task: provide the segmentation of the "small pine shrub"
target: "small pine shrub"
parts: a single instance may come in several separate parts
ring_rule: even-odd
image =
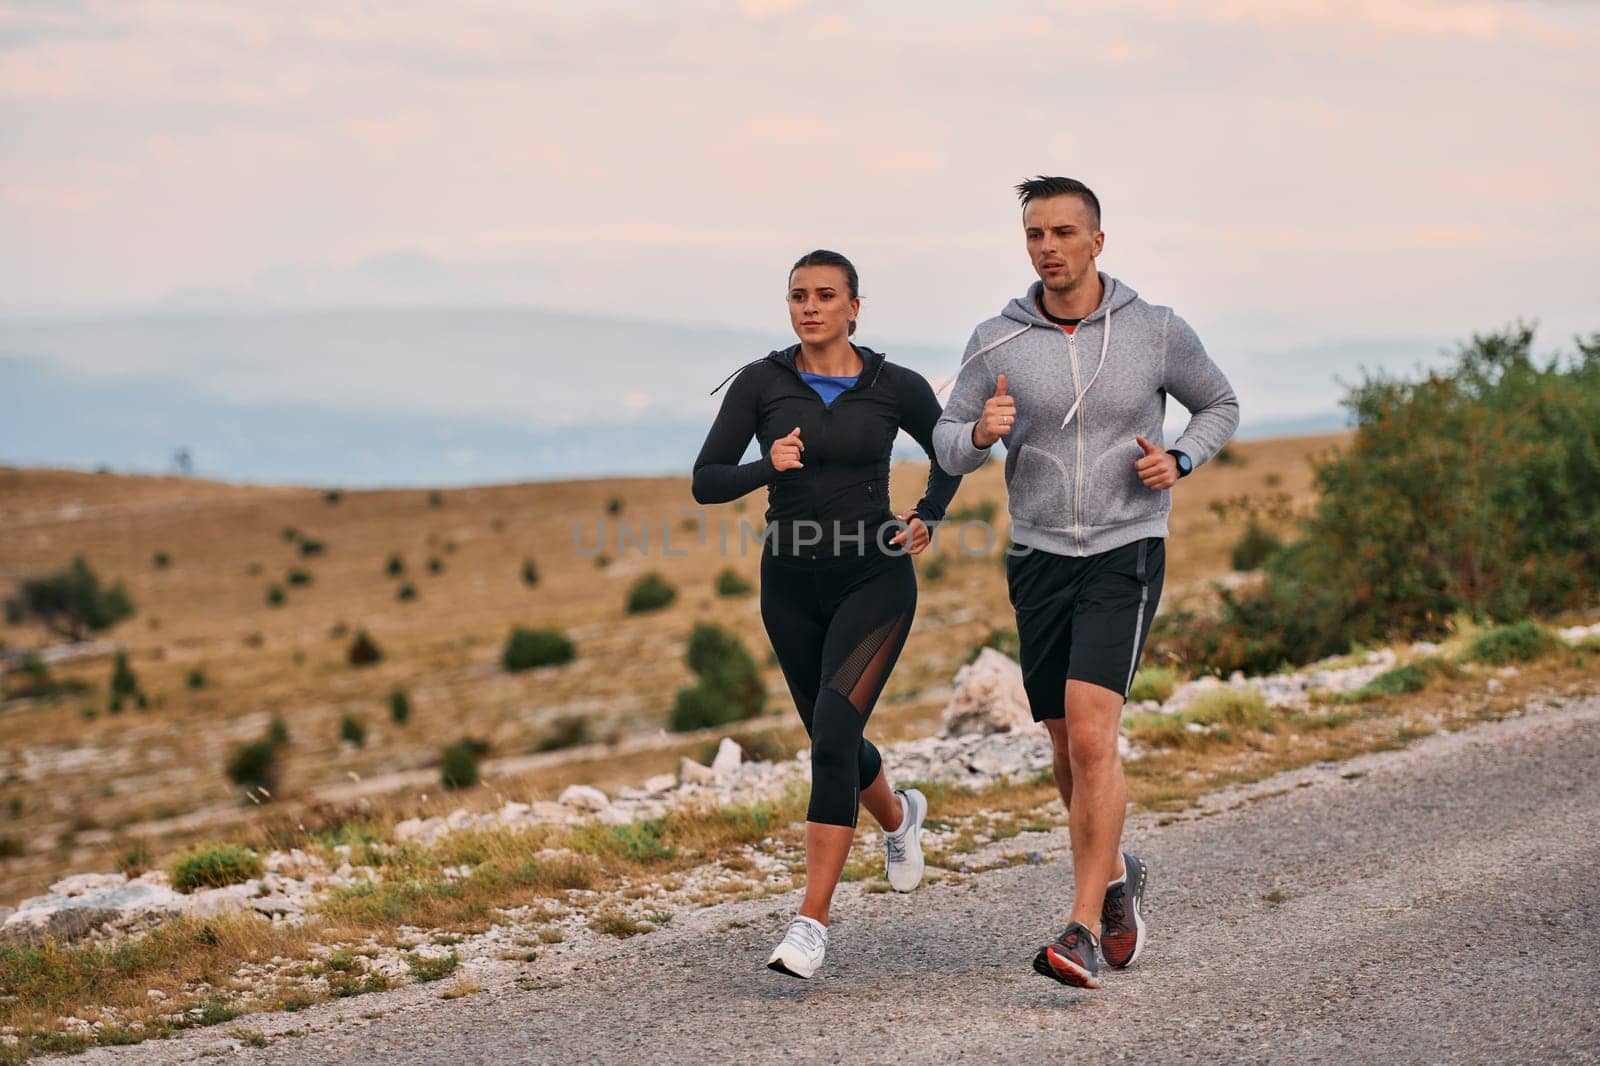
[[[167,569],[171,563],[171,557],[166,551],[157,551],[153,557],[153,564],[156,569]]]
[[[1528,662],[1552,653],[1562,647],[1559,638],[1547,628],[1533,621],[1524,621],[1489,629],[1475,636],[1463,656],[1463,661],[1502,665],[1514,662]]]
[[[715,580],[715,591],[718,596],[725,597],[735,597],[748,595],[754,591],[754,586],[732,567],[727,567],[720,572]]]
[[[1214,457],[1213,461],[1220,465],[1243,465],[1244,461],[1231,444],[1227,444]]]
[[[171,884],[176,891],[187,894],[203,887],[220,887],[242,883],[263,875],[264,869],[261,859],[254,851],[240,846],[207,844],[198,846],[183,854],[175,861],[169,873]]]
[[[403,558],[399,553],[391,553],[386,562],[384,568],[385,575],[391,577],[397,577],[403,575],[405,571],[405,566]]]
[[[524,584],[529,587],[536,586],[539,580],[537,566],[531,558],[524,558],[521,570],[521,579]]]
[[[411,716],[412,708],[408,694],[403,689],[395,689],[390,694],[388,702],[391,720],[398,725],[406,725]]]
[[[622,512],[624,505],[624,501],[619,497],[613,497],[607,499],[606,508],[607,513],[614,516]]]
[[[698,623],[690,635],[685,661],[698,678],[697,683],[679,691],[669,714],[669,728],[680,732],[724,724],[758,716],[765,704],[765,687],[754,659],[737,636],[709,623]]]
[[[479,760],[482,746],[465,739],[444,749],[440,758],[441,782],[446,789],[463,789],[476,785],[479,779]]]
[[[1129,701],[1140,702],[1150,700],[1163,703],[1170,698],[1177,684],[1177,675],[1173,670],[1161,667],[1146,667],[1138,671],[1128,696]]]
[[[399,602],[409,602],[415,600],[417,596],[417,591],[414,585],[409,582],[400,584],[396,591],[396,597]]]
[[[274,714],[270,720],[267,732],[267,740],[274,745],[282,746],[290,743],[290,736],[286,722],[280,714]]]
[[[248,790],[266,789],[269,793],[276,791],[279,768],[278,761],[279,745],[269,738],[244,745],[236,750],[230,758],[226,767],[227,776],[235,784]]]
[[[310,572],[301,568],[291,568],[287,573],[285,579],[288,585],[300,587],[309,586],[313,579]]]
[[[346,714],[341,718],[340,731],[340,741],[348,742],[358,747],[364,747],[366,736],[366,727],[360,719],[350,714]]]
[[[557,629],[533,629],[521,627],[513,627],[502,653],[502,664],[506,670],[514,672],[570,662],[575,658],[575,645]]]
[[[652,571],[641,577],[630,589],[626,603],[626,611],[630,614],[644,613],[665,608],[675,600],[677,595],[676,589],[657,572]]]
[[[265,599],[268,605],[275,607],[282,606],[286,600],[286,594],[284,588],[280,585],[274,584],[268,587]]]
[[[124,698],[136,698],[141,694],[137,677],[130,665],[125,651],[119,649],[115,658],[112,678],[110,684],[110,699],[117,704]]]
[[[443,562],[437,555],[429,558],[427,565],[428,573],[435,575],[442,573],[444,566]]]
[[[324,502],[331,506],[339,504],[342,500],[342,490],[336,488],[327,490],[324,494]]]
[[[302,557],[308,557],[319,556],[325,553],[326,545],[323,540],[309,537],[303,537],[299,542],[299,551]]]
[[[923,579],[930,583],[941,581],[947,573],[947,559],[943,556],[932,556],[923,566],[921,572]]]
[[[1283,546],[1280,538],[1262,527],[1252,518],[1241,538],[1232,549],[1231,558],[1232,568],[1237,571],[1251,571],[1260,568],[1264,562]]]
[[[351,666],[362,666],[375,664],[383,660],[383,655],[375,640],[363,629],[358,631],[347,651],[347,660]]]
[[[1379,674],[1364,685],[1354,691],[1341,693],[1334,701],[1342,704],[1359,703],[1385,696],[1408,694],[1426,688],[1432,678],[1429,671],[1419,664],[1408,664]]]
[[[283,528],[281,535],[286,542],[292,543],[298,540],[300,536],[299,532],[295,527],[287,526]]]
[[[190,670],[186,677],[186,686],[191,690],[199,690],[205,688],[207,681],[203,668],[195,667]]]
[[[594,558],[595,566],[600,569],[604,569],[610,565],[611,561],[610,556],[604,553],[599,553]]]
[[[439,491],[433,490],[428,493],[427,501],[429,506],[433,508],[441,508],[443,505],[443,496]]]

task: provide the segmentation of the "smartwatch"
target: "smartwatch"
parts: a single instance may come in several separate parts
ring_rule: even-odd
[[[1190,457],[1186,453],[1176,450],[1169,450],[1168,454],[1172,455],[1175,459],[1177,464],[1178,474],[1180,478],[1188,475],[1193,471],[1193,463]]]

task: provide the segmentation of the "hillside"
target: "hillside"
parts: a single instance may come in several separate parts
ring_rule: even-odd
[[[725,557],[682,525],[696,513],[685,477],[566,481],[460,489],[344,492],[333,501],[321,489],[232,485],[198,480],[0,468],[0,586],[9,596],[19,578],[56,569],[81,552],[104,578],[124,581],[139,611],[86,653],[53,665],[54,676],[95,686],[84,697],[0,703],[0,803],[8,815],[0,846],[0,903],[14,902],[68,871],[109,868],[138,844],[155,860],[197,836],[246,835],[267,821],[328,818],[343,804],[374,805],[408,817],[443,809],[434,766],[441,748],[467,735],[490,743],[485,787],[448,798],[448,806],[548,798],[573,780],[608,785],[673,768],[680,753],[703,751],[706,737],[660,737],[671,694],[691,677],[681,660],[686,636],[697,620],[739,630],[761,662],[768,652],[753,597],[723,599],[713,593],[714,576],[727,565],[755,581],[756,552]],[[949,553],[942,578],[922,581],[916,629],[874,720],[878,734],[905,737],[929,732],[956,668],[991,629],[1012,624],[998,562]],[[1312,499],[1308,457],[1339,444],[1341,436],[1235,443],[1235,463],[1214,463],[1182,485],[1175,504],[1166,602],[1197,594],[1228,571],[1228,551],[1242,531],[1243,518],[1218,519],[1210,504],[1239,496],[1284,493],[1300,508]],[[262,735],[273,715],[282,716],[291,738],[275,803],[252,808],[222,773],[230,750]],[[498,666],[501,647],[512,624],[561,627],[576,644],[579,657],[569,665],[510,676]],[[105,708],[113,645],[124,647],[152,706],[111,716]],[[772,748],[787,751],[803,744],[777,668],[766,662]],[[627,615],[626,589],[648,570],[657,570],[680,589],[677,602],[658,613]],[[1004,501],[998,462],[964,482],[957,507]],[[738,504],[703,509],[710,529],[761,520],[759,495]],[[346,663],[345,650],[358,628],[372,634],[385,661],[359,670]],[[910,462],[894,468],[896,509],[915,502],[926,468]],[[12,652],[56,643],[39,627],[5,625],[0,638]],[[614,543],[618,521],[650,525],[650,555]],[[414,710],[407,726],[390,723],[386,699],[396,687],[408,691]],[[607,522],[607,567],[577,550],[573,530],[592,551],[600,521]],[[340,742],[340,722],[348,714],[367,726],[364,747]],[[587,739],[575,751],[535,756],[539,749]],[[391,553],[403,557],[404,576],[385,575]],[[522,581],[523,559],[535,561],[538,584]],[[268,605],[268,587],[284,586],[284,605]],[[673,556],[661,554],[662,525],[671,529]],[[287,584],[294,567],[310,574],[307,586]],[[324,545],[320,554],[301,554],[307,537]],[[206,684],[191,690],[186,679],[198,667]],[[417,590],[409,602],[396,597],[405,582]]]

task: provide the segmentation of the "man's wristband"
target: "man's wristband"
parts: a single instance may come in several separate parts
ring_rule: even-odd
[[[1178,475],[1181,478],[1193,472],[1193,463],[1190,457],[1185,453],[1176,449],[1168,450],[1167,454],[1172,455],[1177,463]]]

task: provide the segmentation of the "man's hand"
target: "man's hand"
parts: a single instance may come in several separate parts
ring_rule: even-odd
[[[804,450],[804,445],[800,438],[800,430],[797,426],[790,433],[774,442],[770,451],[770,460],[775,470],[781,472],[792,469],[802,469],[801,454]]]
[[[923,521],[913,510],[897,516],[899,520],[908,524],[908,528],[898,533],[891,539],[890,544],[898,546],[904,544],[908,533],[912,536],[907,554],[914,555],[920,554],[928,545],[932,535]]]
[[[1006,376],[1000,373],[997,377],[995,393],[986,401],[982,414],[972,429],[972,443],[981,450],[990,447],[1002,437],[1009,434],[1015,421],[1016,408],[1014,397],[1008,395]]]
[[[1153,491],[1161,491],[1172,487],[1178,480],[1177,460],[1170,454],[1158,448],[1144,437],[1136,436],[1136,441],[1144,452],[1143,457],[1136,461],[1135,469],[1144,485]]]

